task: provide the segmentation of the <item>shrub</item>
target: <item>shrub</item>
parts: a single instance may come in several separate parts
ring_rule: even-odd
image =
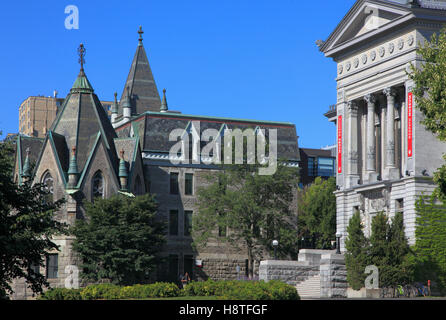
[[[119,299],[136,299],[159,298],[186,296],[217,296],[223,299],[240,300],[298,300],[299,298],[296,289],[292,286],[280,281],[273,280],[268,282],[260,281],[220,281],[206,280],[208,281],[192,282],[187,285],[181,290],[173,283],[169,283],[159,282],[151,284],[127,286],[122,287],[112,284],[102,284],[90,285],[82,289],[69,289],[61,288],[51,289],[41,295],[39,299],[46,300],[91,300],[104,299],[108,300]]]
[[[239,300],[297,300],[299,297],[296,289],[292,286],[282,282],[273,280],[268,282],[260,281],[238,281],[234,280],[226,281],[218,281],[209,280],[202,282],[190,282],[183,290],[185,296],[218,296],[224,299]]]
[[[97,284],[95,285],[90,285],[81,290],[81,295],[83,300],[109,299],[119,299],[120,297],[120,287],[116,285],[112,284]]]
[[[42,294],[38,299],[43,300],[82,300],[81,291],[83,290],[79,289],[75,289],[57,288],[52,288]]]

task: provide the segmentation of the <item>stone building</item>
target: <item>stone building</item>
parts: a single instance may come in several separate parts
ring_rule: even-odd
[[[161,101],[142,41],[141,28],[138,44],[119,103],[116,92],[109,119],[84,71],[83,64],[84,47],[79,47],[81,70],[69,93],[62,103],[56,118],[44,138],[17,136],[16,148],[15,180],[20,183],[27,179],[46,184],[54,199],[65,197],[68,203],[55,214],[57,219],[72,224],[78,219],[84,218],[83,200],[91,201],[95,197],[108,197],[117,193],[121,193],[132,196],[149,192],[155,194],[159,204],[158,214],[168,223],[167,245],[162,250],[168,264],[159,268],[157,280],[178,281],[178,275],[187,272],[195,279],[233,279],[245,275],[247,257],[244,252],[223,245],[218,240],[200,251],[193,250],[190,232],[191,218],[197,209],[197,188],[205,185],[203,175],[219,169],[199,154],[205,143],[199,139],[206,129],[213,129],[217,136],[223,134],[225,129],[239,129],[249,136],[262,134],[268,140],[272,128],[277,136],[277,158],[288,158],[288,165],[298,167],[299,151],[295,125],[287,122],[276,122],[191,115],[169,110],[165,90]],[[78,266],[79,262],[71,248],[72,238],[66,236],[54,239],[61,249],[48,257],[44,272],[53,287],[64,287],[72,264]],[[171,154],[170,150],[176,142],[168,138],[174,130],[179,130],[181,141],[191,141],[185,148],[185,155]],[[14,285],[16,292],[15,298],[24,298],[26,289],[24,281],[19,278]],[[33,173],[29,169],[31,163],[35,164]],[[217,143],[218,150],[222,150],[223,145]],[[178,162],[178,157],[189,161]]]
[[[370,235],[371,219],[377,212],[385,211],[392,217],[397,210],[403,212],[406,235],[410,244],[415,244],[415,201],[422,193],[429,195],[435,187],[432,178],[434,171],[443,164],[442,155],[446,150],[446,145],[442,143],[421,124],[422,115],[416,106],[412,93],[414,84],[407,75],[410,64],[420,67],[421,62],[415,49],[434,33],[439,31],[446,22],[446,1],[398,0],[391,1],[379,0],[358,0],[341,21],[325,42],[317,41],[321,51],[337,63],[337,104],[325,114],[337,127],[337,230],[342,234],[340,250],[345,251],[346,228],[354,211],[360,211],[366,234]]]

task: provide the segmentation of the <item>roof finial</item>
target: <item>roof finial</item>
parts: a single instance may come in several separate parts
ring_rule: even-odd
[[[86,50],[82,43],[79,45],[78,52],[79,56],[79,60],[78,60],[81,66],[81,71],[84,71],[83,66],[85,62],[84,56],[85,57]]]
[[[166,90],[164,87],[163,92],[163,96],[161,105],[160,110],[160,112],[167,112],[168,110],[166,95]]]
[[[139,45],[142,45],[142,39],[143,41],[142,34],[144,33],[142,29],[142,26],[139,26],[138,35],[139,33]]]

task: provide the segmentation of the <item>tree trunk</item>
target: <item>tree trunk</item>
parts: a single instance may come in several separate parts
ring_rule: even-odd
[[[250,246],[248,246],[248,276],[251,280],[253,278],[254,272],[253,268],[254,260],[253,254],[252,251],[252,247]]]

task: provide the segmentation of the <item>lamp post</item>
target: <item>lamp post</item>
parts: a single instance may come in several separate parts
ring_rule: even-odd
[[[336,235],[336,254],[341,254],[340,247],[340,239],[342,236],[343,235],[339,232],[337,232]]]
[[[277,240],[273,240],[272,243],[274,250],[274,260],[277,260],[276,250],[278,245],[278,241]]]

